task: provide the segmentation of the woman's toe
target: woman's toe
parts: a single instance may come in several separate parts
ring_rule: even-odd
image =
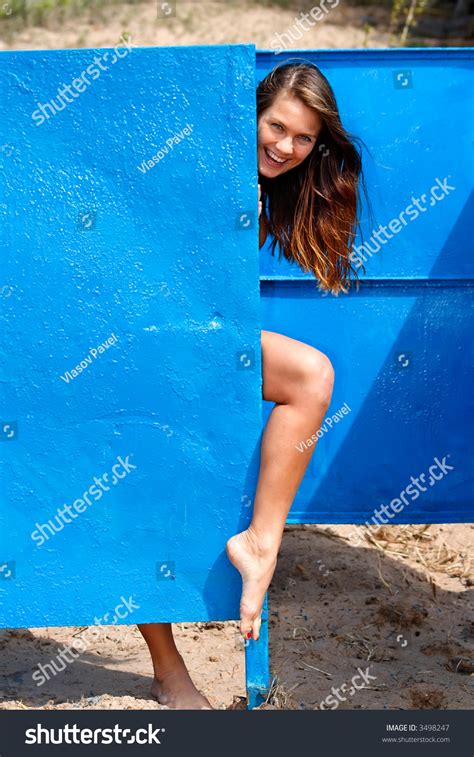
[[[254,620],[253,625],[252,638],[257,641],[260,635],[261,622],[261,615],[260,615]]]
[[[246,638],[248,638],[248,634],[252,632],[256,617],[256,613],[253,609],[242,603],[240,606],[240,626],[241,634]]]

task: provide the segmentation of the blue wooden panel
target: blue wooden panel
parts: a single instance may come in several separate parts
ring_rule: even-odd
[[[268,604],[268,595],[266,593],[262,610],[262,623],[258,640],[245,640],[246,683],[247,687],[248,703],[248,709],[252,709],[257,706],[265,702],[270,688],[269,647]]]
[[[468,521],[472,518],[473,480],[471,425],[474,414],[472,391],[472,343],[474,302],[471,287],[452,284],[435,286],[369,282],[356,295],[322,298],[310,283],[296,282],[262,283],[264,321],[266,327],[313,345],[329,356],[335,368],[336,379],[332,402],[321,430],[316,449],[289,516],[289,522],[365,523],[383,503],[387,505],[421,473],[426,474],[436,455],[454,467],[437,484],[407,498],[408,503],[393,522],[433,522]]]
[[[473,379],[473,294],[474,264],[472,226],[473,208],[472,181],[473,110],[472,49],[293,51],[286,56],[257,51],[257,80],[287,58],[303,58],[317,64],[332,84],[346,129],[364,140],[371,153],[363,152],[364,168],[376,223],[370,225],[366,206],[362,212],[364,241],[370,240],[372,256],[365,252],[367,272],[359,291],[336,297],[318,293],[311,278],[294,265],[270,255],[268,242],[261,254],[262,327],[302,340],[328,354],[335,368],[336,380],[332,403],[318,438],[318,445],[287,521],[292,522],[360,523],[368,522],[461,522],[473,519],[474,467],[472,463]],[[419,200],[417,217],[413,211],[391,239],[382,231],[382,243],[373,233],[413,205],[413,197]],[[429,467],[446,456],[451,469],[430,485]],[[382,505],[388,506],[408,486],[403,506],[396,504],[397,513],[374,515]],[[449,187],[441,200],[442,191],[429,192],[441,183]],[[426,476],[426,492],[422,478],[415,486],[410,477]],[[265,402],[265,420],[272,406]]]
[[[2,161],[6,179],[1,208],[6,243],[3,254],[1,316],[1,413],[2,503],[0,515],[0,626],[88,625],[112,611],[123,596],[139,606],[122,623],[238,618],[241,578],[225,557],[225,541],[248,524],[257,470],[261,422],[260,339],[258,276],[258,244],[255,220],[257,181],[255,158],[255,52],[253,46],[134,49],[90,82],[79,96],[40,123],[31,113],[56,95],[58,87],[75,80],[103,50],[3,53],[0,63],[6,87],[0,106]],[[43,526],[56,518],[57,531]],[[150,159],[150,170],[138,167]]]

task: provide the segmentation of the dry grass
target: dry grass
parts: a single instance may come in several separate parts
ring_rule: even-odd
[[[425,568],[427,572],[442,573],[455,578],[459,578],[468,585],[472,585],[473,575],[472,559],[468,555],[467,551],[459,552],[449,547],[442,541],[429,531],[433,527],[429,525],[382,526],[376,530],[364,530],[365,540],[383,553],[404,559],[413,558]]]
[[[300,684],[296,684],[288,690],[279,682],[277,678],[273,678],[271,684],[270,689],[265,702],[255,709],[263,710],[274,709],[279,709],[292,710],[297,709],[297,705],[294,700],[292,692]]]

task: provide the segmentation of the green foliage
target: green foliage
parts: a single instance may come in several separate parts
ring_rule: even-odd
[[[390,44],[395,45],[404,46],[406,42],[411,29],[415,27],[419,16],[425,9],[429,0],[393,0],[390,22]],[[395,29],[399,28],[403,24],[399,37],[395,34]]]
[[[87,9],[99,13],[104,5],[104,0],[0,0],[0,21],[13,25],[17,28],[32,24],[41,26],[50,18],[60,21],[68,17],[77,16]],[[106,0],[105,4],[112,5],[124,0]],[[133,5],[143,1],[142,0],[128,0],[128,4]]]

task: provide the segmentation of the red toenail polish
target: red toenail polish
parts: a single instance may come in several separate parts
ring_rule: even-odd
[[[251,632],[249,632],[248,631],[247,636],[246,638],[249,639],[251,638]]]

